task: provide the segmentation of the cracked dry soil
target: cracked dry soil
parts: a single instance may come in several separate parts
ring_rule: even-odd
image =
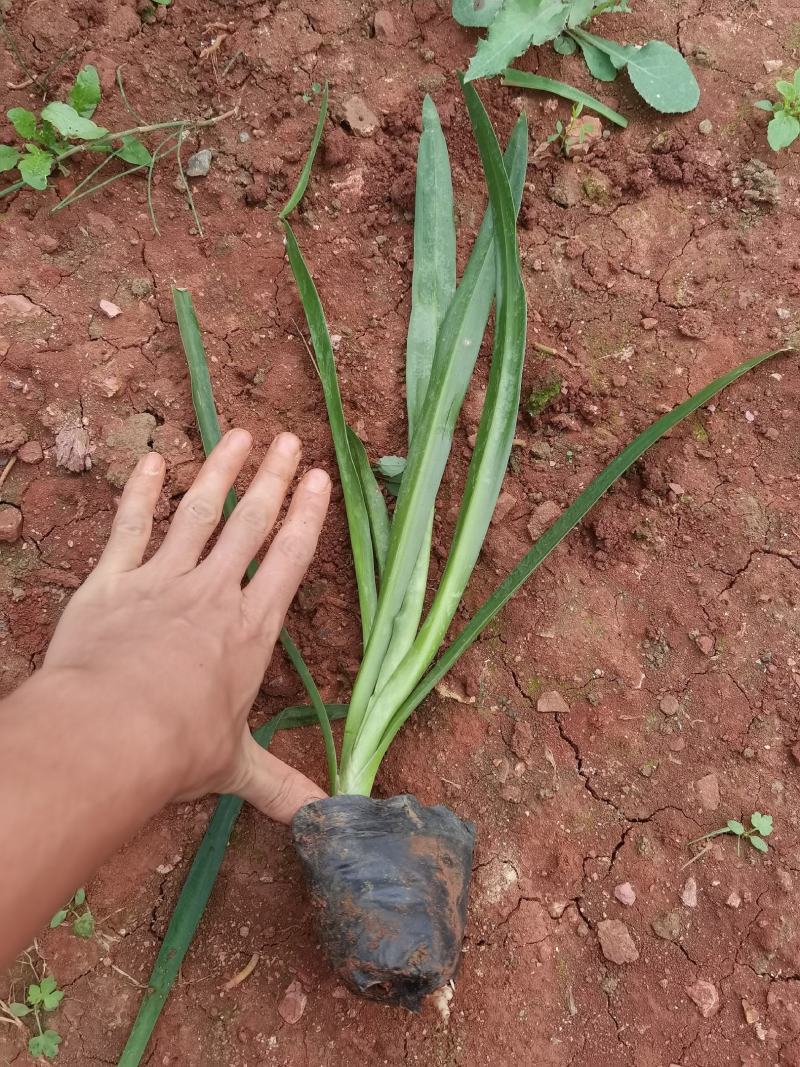
[[[741,382],[658,446],[545,564],[447,681],[464,702],[436,695],[393,746],[378,783],[381,796],[413,789],[424,802],[445,801],[478,826],[479,843],[462,971],[446,1022],[432,1005],[417,1018],[356,1000],[338,986],[319,956],[288,833],[246,810],[237,827],[216,891],[145,1062],[206,1067],[398,1065],[481,1067],[800,1065],[800,954],[798,808],[800,657],[800,382],[796,357],[781,357]],[[106,95],[98,118],[112,129],[129,122],[112,82],[121,63],[130,102],[151,119],[239,108],[239,115],[192,143],[213,149],[212,172],[193,186],[207,234],[198,238],[169,168],[155,176],[161,238],[150,232],[143,186],[132,178],[51,218],[54,192],[4,202],[0,272],[0,431],[34,443],[0,488],[0,501],[22,515],[21,539],[0,545],[0,686],[8,691],[37,665],[70,592],[88,574],[108,532],[119,488],[136,457],[152,445],[166,454],[170,472],[155,531],[158,539],[201,458],[170,296],[173,281],[194,292],[223,422],[247,426],[261,447],[285,426],[302,434],[306,463],[334,463],[319,390],[296,324],[301,317],[274,220],[308,145],[315,114],[301,99],[311,82],[330,79],[335,120],[355,93],[380,122],[367,137],[332,121],[297,229],[336,333],[346,411],[374,457],[403,450],[402,357],[409,302],[414,161],[423,91],[434,92],[451,148],[462,257],[484,209],[479,163],[451,71],[466,64],[473,41],[435,0],[386,0],[374,36],[375,3],[338,0],[269,3],[178,0],[151,19],[142,6],[104,0],[11,3],[6,22],[37,73],[72,45],[76,52],[52,78],[60,90],[83,61],[97,64]],[[695,65],[704,95],[696,113],[671,120],[649,113],[623,83],[594,87],[576,63],[545,50],[522,65],[597,91],[633,121],[575,161],[546,157],[530,168],[519,233],[530,309],[525,395],[558,381],[562,392],[534,419],[521,414],[505,495],[463,606],[472,610],[528,546],[544,515],[564,506],[639,429],[723,370],[792,336],[800,324],[798,151],[771,154],[754,100],[769,93],[765,62],[800,65],[800,22],[791,0],[639,0],[632,16],[607,18],[611,37],[676,42]],[[41,937],[40,950],[67,993],[57,1017],[63,1067],[116,1063],[187,867],[212,810],[213,800],[165,810],[93,878],[88,895],[101,933],[85,943],[60,928]],[[347,698],[360,647],[340,496],[288,624],[329,700]],[[442,567],[488,366],[485,352],[459,427],[437,521],[435,571]],[[686,841],[756,809],[774,814],[775,830],[765,857],[720,838],[694,863]],[[490,84],[481,90],[503,137],[524,107],[537,145],[566,108]],[[287,663],[277,657],[253,714],[258,722],[301,696]],[[321,779],[322,747],[312,730],[278,736],[275,752]],[[609,919],[626,924],[625,964],[604,958],[597,928]],[[288,1023],[277,1010],[291,982],[308,997],[300,1019]],[[0,1063],[28,1062],[17,1032],[1,1028]],[[713,984],[719,1004],[706,1018],[688,992]],[[227,994],[221,989],[257,951],[260,960],[249,979]],[[22,80],[6,50],[0,61],[1,84]],[[569,710],[538,711],[541,696],[557,691]],[[7,91],[8,106],[32,103],[24,89]],[[626,906],[613,891],[628,882],[636,899]],[[123,311],[111,320],[97,308],[103,298]],[[86,170],[55,182],[63,194]],[[213,59],[199,53],[222,35]]]

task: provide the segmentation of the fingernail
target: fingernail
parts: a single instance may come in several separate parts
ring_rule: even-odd
[[[306,475],[305,484],[309,491],[319,493],[327,490],[330,483],[330,479],[328,475],[324,470],[318,469],[313,469]]]
[[[235,428],[228,433],[226,440],[226,445],[238,449],[250,448],[252,444],[252,438],[249,432],[240,428]]]
[[[275,448],[277,452],[286,457],[294,457],[300,452],[301,444],[298,438],[292,433],[285,432],[278,435],[275,440]]]
[[[145,473],[150,474],[160,474],[164,462],[161,455],[155,452],[150,452],[142,458],[140,470]]]

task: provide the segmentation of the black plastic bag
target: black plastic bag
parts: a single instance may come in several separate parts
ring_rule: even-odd
[[[295,846],[305,870],[322,945],[331,964],[349,988],[359,994],[389,1004],[399,1004],[416,1011],[427,994],[447,983],[457,973],[466,919],[468,889],[475,836],[474,826],[443,806],[426,807],[410,794],[383,801],[356,795],[341,795],[310,803],[299,810],[292,823]]]

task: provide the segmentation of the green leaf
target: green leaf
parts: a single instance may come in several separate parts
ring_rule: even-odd
[[[580,44],[588,44],[607,55],[616,70],[621,70],[626,66],[637,50],[634,46],[623,45],[600,36],[595,35],[579,28],[575,28],[569,32]]]
[[[800,95],[800,67],[798,67],[794,75],[793,81],[795,92]]]
[[[82,906],[85,902],[86,898],[86,892],[85,888],[79,888],[76,892],[73,899],[73,903],[78,907]]]
[[[88,65],[80,70],[68,96],[68,102],[81,117],[88,119],[93,115],[101,99],[101,92],[98,72],[94,66]]]
[[[54,162],[53,156],[48,152],[42,150],[30,144],[26,153],[21,158],[18,164],[18,168],[23,181],[32,188],[43,191],[47,186],[47,177],[51,173]]]
[[[33,140],[36,136],[36,116],[30,111],[24,108],[17,107],[11,109],[7,112],[7,116],[12,125],[19,136],[26,140]]]
[[[54,976],[49,975],[41,981],[39,986],[40,990],[43,995],[48,995],[57,989],[57,982]]]
[[[152,0],[152,2],[160,6],[166,7],[171,5],[172,0]]]
[[[772,101],[765,99],[754,102],[754,106],[759,109],[768,112],[774,112],[775,105]]]
[[[767,842],[757,835],[752,835],[749,839],[752,846],[759,851],[763,853],[767,853],[769,849]]]
[[[406,461],[405,457],[397,456],[386,456],[380,458],[375,465],[377,473],[382,477],[390,479],[400,479],[406,466]]]
[[[279,218],[283,220],[287,218],[301,201],[307,187],[316,153],[322,136],[328,111],[328,85],[326,81],[322,94],[318,119],[308,154],[297,183],[288,200],[279,214]]]
[[[117,1067],[138,1067],[143,1058],[151,1035],[200,922],[226,854],[227,844],[243,804],[240,798],[233,796],[222,796],[217,803],[211,821],[196,853],[163,939],[136,1018]],[[279,730],[310,726],[318,722],[315,708],[299,706],[287,708],[253,733],[254,738],[264,749],[268,747],[275,733]],[[325,705],[325,713],[331,721],[345,718],[348,705]]]
[[[780,79],[775,84],[775,88],[785,100],[789,100],[793,99],[795,92],[795,83]]]
[[[514,69],[510,67],[503,72],[503,84],[516,87],[548,92],[581,104],[585,107],[605,117],[610,121],[623,128],[627,127],[629,121],[623,116],[588,94],[578,89],[558,81]]]
[[[89,939],[94,935],[95,929],[95,922],[91,913],[88,909],[84,914],[75,919],[72,925],[72,931],[78,938]]]
[[[89,141],[101,138],[109,132],[106,128],[99,127],[92,120],[82,117],[71,105],[55,101],[47,105],[41,112],[42,119],[50,123],[65,138]]]
[[[738,836],[741,836],[746,833],[746,828],[742,823],[736,820],[729,820],[726,824],[728,831]]]
[[[767,837],[771,835],[773,828],[773,818],[769,815],[764,815],[758,812],[754,812],[751,817],[751,826],[763,837]]]
[[[500,73],[509,63],[533,45],[539,45],[558,36],[564,29],[570,9],[560,0],[506,0],[502,9],[492,23],[486,38],[479,41],[475,55],[471,61],[466,76],[467,82]]]
[[[630,57],[627,68],[630,79],[637,91],[649,105],[659,112],[671,114],[691,112],[699,103],[700,89],[695,77],[685,58],[674,48],[662,41],[650,41]]]
[[[767,135],[769,146],[776,152],[788,147],[795,141],[800,134],[800,120],[783,111],[777,111],[768,126]]]
[[[357,434],[348,425],[347,430],[350,450],[359,479],[369,521],[379,578],[383,573],[390,533],[390,523],[386,503],[378,485],[363,444]]]
[[[152,156],[150,152],[144,144],[136,138],[130,135],[126,135],[123,139],[123,147],[117,150],[116,154],[124,161],[131,164],[141,166],[148,166],[152,161]]]
[[[582,40],[579,43],[586,66],[593,77],[601,81],[612,82],[617,78],[618,68],[607,53],[602,51],[590,42]]]
[[[472,27],[488,27],[491,23],[503,5],[503,0],[452,0],[452,14],[454,19],[463,26]]]
[[[36,983],[29,985],[27,992],[27,1000],[30,1005],[35,1006],[41,1003],[43,999],[43,994],[40,985]]]
[[[28,1042],[28,1050],[31,1056],[35,1058],[44,1057],[51,1060],[55,1059],[58,1053],[58,1047],[62,1040],[61,1036],[55,1030],[47,1029],[41,1034],[31,1037]]]
[[[57,1008],[64,996],[64,990],[54,990],[53,992],[49,992],[43,997],[42,1006],[45,1011],[52,1011]]]
[[[20,157],[20,152],[12,146],[4,145],[0,145],[0,173],[13,169],[17,164]]]
[[[571,0],[571,8],[566,25],[570,28],[574,28],[580,25],[589,19],[592,14],[594,8],[595,0]]]
[[[11,1015],[18,1018],[27,1016],[33,1010],[28,1005],[17,1002],[12,1002],[8,1004],[8,1009]]]
[[[68,913],[68,909],[64,908],[58,911],[52,918],[50,922],[50,929],[54,929],[62,924],[66,918]]]
[[[576,42],[570,37],[561,34],[553,40],[553,49],[559,54],[565,56],[571,56],[576,52],[577,48]]]

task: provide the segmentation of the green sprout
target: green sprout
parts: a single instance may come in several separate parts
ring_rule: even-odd
[[[792,81],[778,80],[775,87],[781,99],[776,102],[765,99],[757,101],[755,106],[774,115],[767,128],[768,143],[773,150],[777,152],[790,146],[800,135],[800,67],[795,72]]]
[[[58,988],[56,979],[50,975],[28,986],[24,1002],[11,1002],[5,1006],[8,1013],[13,1019],[20,1019],[32,1015],[38,1032],[30,1037],[27,1045],[30,1055],[35,1058],[44,1057],[50,1060],[55,1059],[62,1039],[58,1032],[50,1028],[42,1028],[42,1015],[54,1011],[60,1004],[64,996],[64,991]]]
[[[86,892],[84,888],[79,888],[69,902],[53,916],[50,922],[50,928],[53,929],[61,925],[68,919],[72,919],[71,927],[74,934],[83,939],[90,939],[95,931],[95,921],[89,906],[86,902]]]
[[[771,835],[773,828],[773,817],[755,811],[750,818],[750,829],[748,830],[742,822],[733,819],[728,821],[725,826],[693,840],[689,844],[694,844],[717,836],[729,834],[736,836],[737,840],[737,854],[739,854],[742,841],[748,841],[754,849],[762,853],[767,853],[769,848],[765,839]]]

